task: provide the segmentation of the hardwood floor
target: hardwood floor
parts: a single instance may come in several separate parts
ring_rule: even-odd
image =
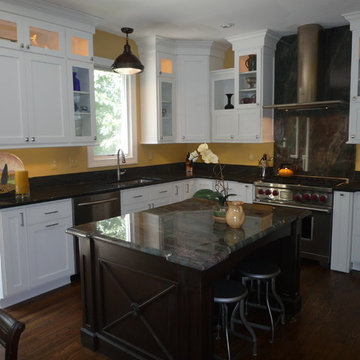
[[[353,360],[360,359],[360,272],[345,274],[330,271],[312,263],[306,263],[302,265],[301,282],[301,288],[303,303],[302,312],[292,321],[284,325],[279,325],[276,330],[274,344],[268,343],[269,333],[258,330],[256,332],[259,338],[259,347],[257,360]],[[79,331],[81,324],[80,285],[76,283],[62,288],[24,303],[16,305],[7,309],[9,313],[26,324],[26,328],[20,339],[19,352],[19,360],[60,360],[64,359],[77,360],[107,359],[107,357],[95,353],[83,347],[80,342]],[[235,347],[245,345],[241,358],[245,360],[252,359],[249,344],[239,341],[233,341]]]

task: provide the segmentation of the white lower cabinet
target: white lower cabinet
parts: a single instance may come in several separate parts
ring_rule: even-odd
[[[352,269],[355,270],[360,271],[360,215],[360,192],[355,192],[357,193],[354,193],[353,216],[353,231],[352,235],[351,254]]]
[[[176,182],[173,183],[173,202],[178,202],[183,201],[192,197],[195,191],[195,181],[194,179],[190,179],[188,180],[184,180]]]
[[[335,191],[334,194],[333,217],[332,234],[331,257],[331,261],[330,266],[331,270],[334,270],[349,273],[351,268],[351,244],[352,240],[353,212],[353,202],[354,194],[350,192]]]
[[[252,203],[253,201],[253,193],[254,189],[252,184],[242,183],[233,181],[229,181],[227,182],[228,186],[228,193],[231,194],[236,194],[234,195],[229,197],[229,200],[234,201],[241,201],[245,203]]]
[[[1,262],[1,296],[0,303],[1,307],[6,307],[16,303],[64,285],[70,282],[70,276],[74,274],[74,257],[73,238],[65,233],[66,229],[72,226],[72,214],[71,199],[55,201],[0,210],[0,240]]]

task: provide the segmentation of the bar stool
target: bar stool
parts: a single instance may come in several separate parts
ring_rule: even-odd
[[[256,297],[256,302],[252,302],[248,299],[246,302],[246,307],[253,307],[267,309],[270,320],[270,326],[254,322],[248,321],[248,324],[252,327],[271,331],[271,338],[270,342],[274,343],[274,330],[275,326],[280,320],[282,324],[285,324],[285,308],[283,303],[275,288],[275,279],[280,273],[280,268],[276,265],[266,261],[252,260],[254,261],[244,262],[239,265],[238,270],[242,276],[242,283],[245,287],[250,280],[251,284],[250,295],[253,291],[253,281],[257,281],[257,288],[255,289]],[[269,286],[271,282],[271,294],[278,306],[271,306],[269,299]],[[261,284],[265,284],[265,306],[261,301]],[[273,312],[277,312],[280,314],[274,322]],[[233,319],[233,322],[241,323],[242,319]]]
[[[230,348],[229,334],[228,313],[228,304],[236,304],[231,316],[231,323],[234,316],[237,311],[242,322],[242,323],[249,333],[251,337],[236,333],[234,334],[252,342],[252,353],[255,357],[257,354],[257,339],[254,330],[249,325],[245,317],[244,310],[245,300],[248,294],[246,287],[239,282],[225,279],[221,279],[216,282],[214,288],[214,302],[219,304],[219,320],[221,320],[222,326],[225,332],[226,345],[227,351],[227,360],[232,360]],[[217,328],[217,339],[219,339],[219,331],[221,326],[219,321]],[[220,356],[214,355],[214,359],[224,360]]]

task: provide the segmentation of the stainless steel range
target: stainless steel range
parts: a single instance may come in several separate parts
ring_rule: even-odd
[[[311,210],[311,216],[305,218],[302,223],[302,231],[300,249],[301,257],[319,261],[323,266],[328,266],[330,261],[331,247],[332,214],[333,202],[333,189],[349,180],[345,178],[317,177],[301,176],[295,177],[287,178],[276,177],[260,181],[254,182],[255,192],[255,203],[296,208],[302,208]]]

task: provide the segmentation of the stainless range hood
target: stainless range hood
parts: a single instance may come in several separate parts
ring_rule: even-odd
[[[298,68],[297,91],[297,103],[269,105],[262,106],[264,109],[295,110],[299,111],[308,110],[315,110],[342,107],[348,103],[342,100],[316,101],[317,87],[317,83],[319,31],[322,29],[320,25],[316,24],[309,24],[298,27]]]

